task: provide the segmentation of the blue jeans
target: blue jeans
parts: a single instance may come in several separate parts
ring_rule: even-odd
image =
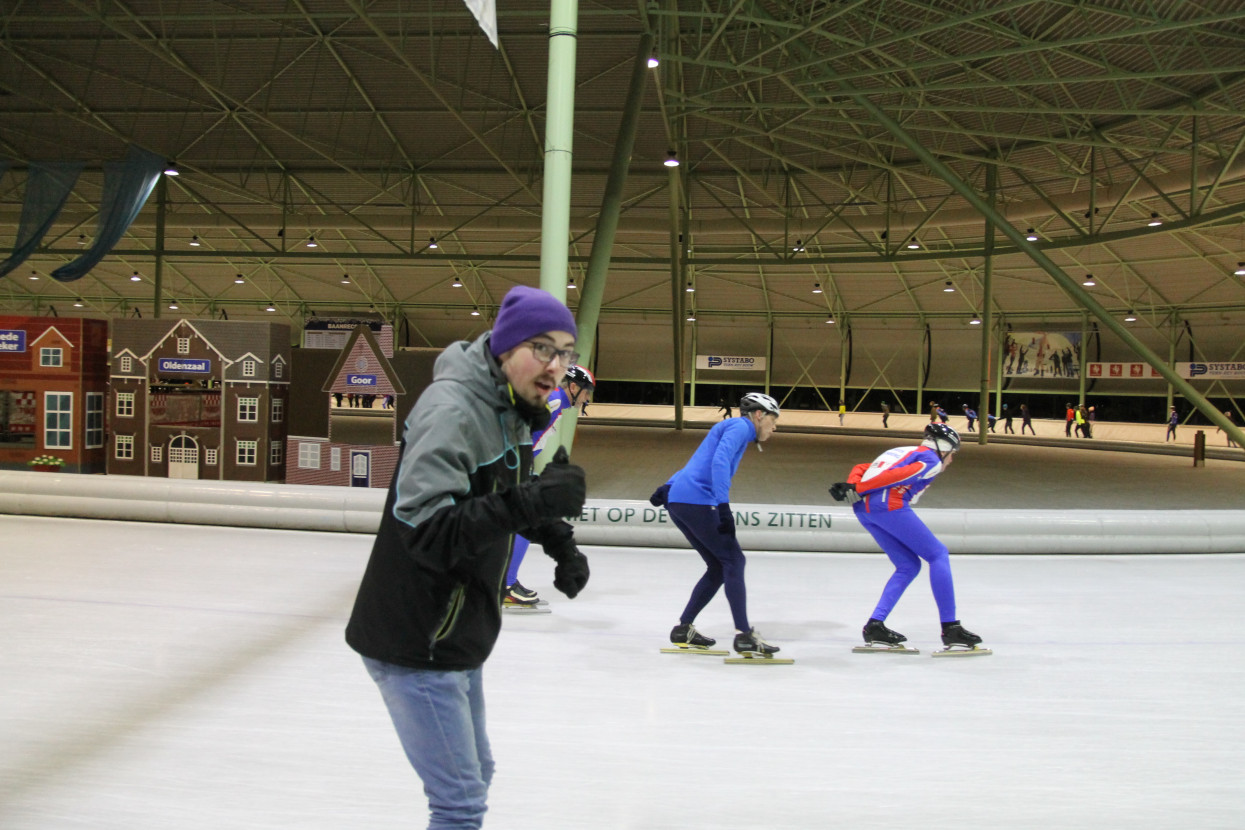
[[[364,657],[362,661],[379,688],[407,757],[423,782],[431,814],[428,830],[444,830],[448,828],[480,828],[486,811],[487,795],[495,767],[486,731],[481,669],[449,671],[408,668]]]

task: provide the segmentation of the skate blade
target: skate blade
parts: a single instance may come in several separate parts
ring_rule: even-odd
[[[534,606],[507,605],[503,607],[503,613],[507,615],[514,615],[518,616],[527,615],[552,614],[552,609]]]
[[[938,657],[988,656],[993,653],[991,649],[978,647],[968,648],[961,646],[953,646],[932,652],[931,656]]]
[[[875,644],[867,644],[853,647],[852,653],[884,653],[907,654],[920,654],[919,649],[898,645],[894,646]]]
[[[728,657],[724,659],[724,664],[739,665],[749,664],[756,665],[762,664],[783,665],[789,665],[795,662],[793,658],[778,658],[768,655],[752,652],[743,652],[741,656],[732,658]]]
[[[694,654],[714,656],[725,656],[729,655],[729,651],[697,647],[680,647],[662,648],[660,653],[669,654]]]

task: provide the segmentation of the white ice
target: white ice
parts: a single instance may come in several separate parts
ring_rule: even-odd
[[[522,579],[552,601],[553,615],[510,618],[485,672],[491,737],[499,765],[485,828],[730,830],[746,828],[1182,828],[1238,828],[1245,824],[1245,660],[1235,638],[1245,627],[1245,556],[953,557],[961,617],[996,653],[987,657],[933,660],[938,618],[923,574],[887,622],[922,650],[920,657],[850,653],[890,569],[882,556],[751,553],[747,568],[753,625],[797,662],[790,666],[727,666],[716,658],[658,653],[701,569],[691,551],[589,548],[593,579],[582,597],[568,602],[551,588],[551,563],[534,550]],[[423,792],[399,749],[378,694],[341,634],[371,542],[365,536],[2,516],[0,525],[0,825],[4,830],[258,828],[419,828],[427,824]],[[725,644],[732,633],[725,598],[719,595],[696,623]]]

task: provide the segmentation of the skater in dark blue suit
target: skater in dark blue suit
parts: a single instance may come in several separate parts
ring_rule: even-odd
[[[706,563],[706,571],[694,588],[678,624],[671,633],[671,642],[677,645],[707,648],[717,642],[697,632],[692,623],[723,585],[737,631],[733,647],[741,654],[772,654],[780,650],[763,640],[751,626],[746,615],[745,558],[735,535],[735,520],[729,504],[729,493],[732,480],[748,444],[765,442],[774,431],[779,413],[779,405],[771,396],[760,393],[747,393],[739,405],[740,416],[719,422],[709,432],[685,467],[654,493],[650,500],[656,506],[665,506],[672,520]]]

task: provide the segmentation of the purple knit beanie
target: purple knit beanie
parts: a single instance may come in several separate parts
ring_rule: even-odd
[[[504,298],[492,330],[490,350],[494,356],[500,356],[529,338],[551,331],[565,331],[577,337],[577,328],[573,317],[567,306],[545,290],[520,285],[512,288]]]

